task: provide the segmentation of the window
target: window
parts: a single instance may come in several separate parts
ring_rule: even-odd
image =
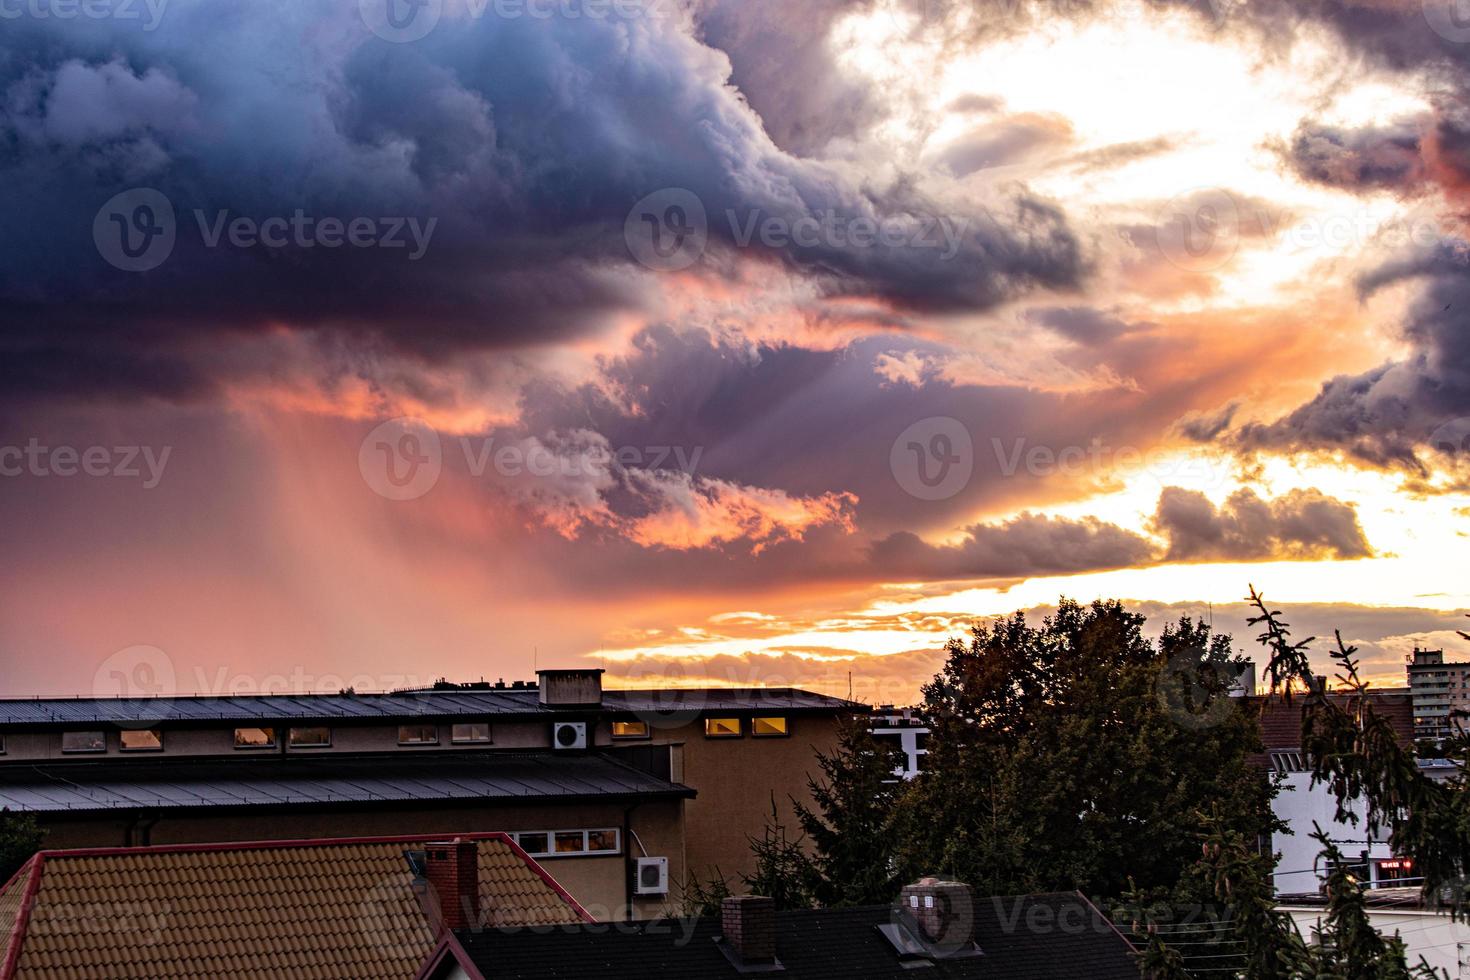
[[[399,727],[398,740],[399,745],[436,745],[439,741],[439,733],[436,725],[423,725],[404,725]]]
[[[236,749],[267,749],[276,747],[276,733],[274,728],[247,727],[235,729],[234,744]]]
[[[328,727],[294,727],[289,730],[289,746],[294,747],[308,748],[331,747],[331,733]]]
[[[541,858],[617,854],[621,852],[621,839],[619,829],[604,829],[519,832],[511,835],[520,847],[531,856]]]
[[[0,734],[0,755],[4,755],[6,751],[5,742],[5,736],[2,734]]]
[[[548,844],[549,838],[548,834],[539,832],[515,834],[517,842],[528,854],[537,855],[544,855],[549,851]]]
[[[66,753],[100,753],[106,751],[106,742],[105,733],[100,731],[69,731],[62,734],[62,751]]]
[[[1301,752],[1294,750],[1278,750],[1270,752],[1270,758],[1274,769],[1279,773],[1306,772],[1308,767]]]
[[[783,737],[789,735],[788,720],[784,717],[755,717],[752,721],[752,734],[757,737]]]
[[[649,737],[649,727],[647,721],[612,721],[611,726],[612,737],[616,739],[640,739]]]
[[[143,730],[124,730],[120,736],[120,750],[127,752],[136,752],[159,751],[163,750],[163,739],[161,731],[157,729],[145,729]]]
[[[488,722],[454,724],[452,730],[452,743],[489,743],[491,739],[491,729]]]
[[[711,738],[739,738],[743,734],[740,718],[705,718],[705,736]]]

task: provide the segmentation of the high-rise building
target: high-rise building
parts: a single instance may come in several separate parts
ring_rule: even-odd
[[[1416,647],[1407,666],[1408,679],[1413,702],[1415,737],[1422,739],[1442,739],[1453,734],[1455,727],[1453,717],[1456,712],[1470,712],[1470,662],[1446,662],[1443,649],[1433,650]]]

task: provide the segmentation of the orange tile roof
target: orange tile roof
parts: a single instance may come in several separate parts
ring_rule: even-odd
[[[0,980],[57,980],[88,977],[141,978],[201,977],[411,978],[434,947],[437,932],[420,905],[403,851],[426,840],[444,840],[444,836],[190,845],[41,852],[0,893]],[[449,835],[476,841],[481,899],[489,922],[498,925],[539,925],[592,921],[585,911],[535,862],[502,834]]]

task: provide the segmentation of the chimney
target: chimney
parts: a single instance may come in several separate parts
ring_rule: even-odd
[[[569,669],[538,670],[539,703],[545,707],[582,708],[600,707],[602,703],[602,676],[604,672],[601,668]]]
[[[921,939],[931,945],[954,950],[973,943],[974,921],[974,903],[971,888],[964,883],[927,877],[903,888],[900,901],[903,909],[912,919]]]
[[[739,896],[724,898],[721,904],[721,917],[723,944],[739,965],[774,964],[776,959],[775,936],[775,911],[773,898],[758,896]]]
[[[455,930],[478,927],[481,923],[480,894],[478,880],[478,845],[474,842],[457,838],[447,842],[429,842],[425,844],[423,875],[437,904],[444,929]]]

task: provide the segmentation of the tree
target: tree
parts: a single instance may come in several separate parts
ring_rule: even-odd
[[[0,886],[8,881],[21,866],[40,849],[45,833],[32,815],[14,813],[5,808],[0,808]]]
[[[815,900],[826,907],[885,904],[895,899],[902,884],[895,861],[891,820],[904,783],[894,774],[900,763],[896,749],[873,738],[864,721],[849,717],[840,726],[838,748],[830,755],[818,753],[818,762],[824,778],[808,780],[815,809],[797,801],[795,808],[803,834],[813,848],[808,870]]]
[[[1143,635],[1144,618],[1115,602],[1078,603],[1063,598],[1055,614],[1033,627],[1021,613],[974,628],[968,644],[952,639],[942,673],[923,690],[930,720],[929,767],[900,802],[895,819],[904,873],[947,873],[990,895],[1076,889],[1100,896],[1120,896],[1132,886],[1154,896],[1174,893],[1195,856],[1204,811],[1213,811],[1226,827],[1250,840],[1277,827],[1269,805],[1275,789],[1249,758],[1262,750],[1257,720],[1226,694],[1239,669],[1229,639],[1186,617],[1166,627],[1156,645]]]
[[[771,898],[778,910],[814,907],[816,900],[816,881],[818,873],[802,838],[789,839],[785,826],[778,823],[777,807],[773,795],[771,815],[761,838],[749,838],[756,861],[754,874],[741,876],[750,893]]]

